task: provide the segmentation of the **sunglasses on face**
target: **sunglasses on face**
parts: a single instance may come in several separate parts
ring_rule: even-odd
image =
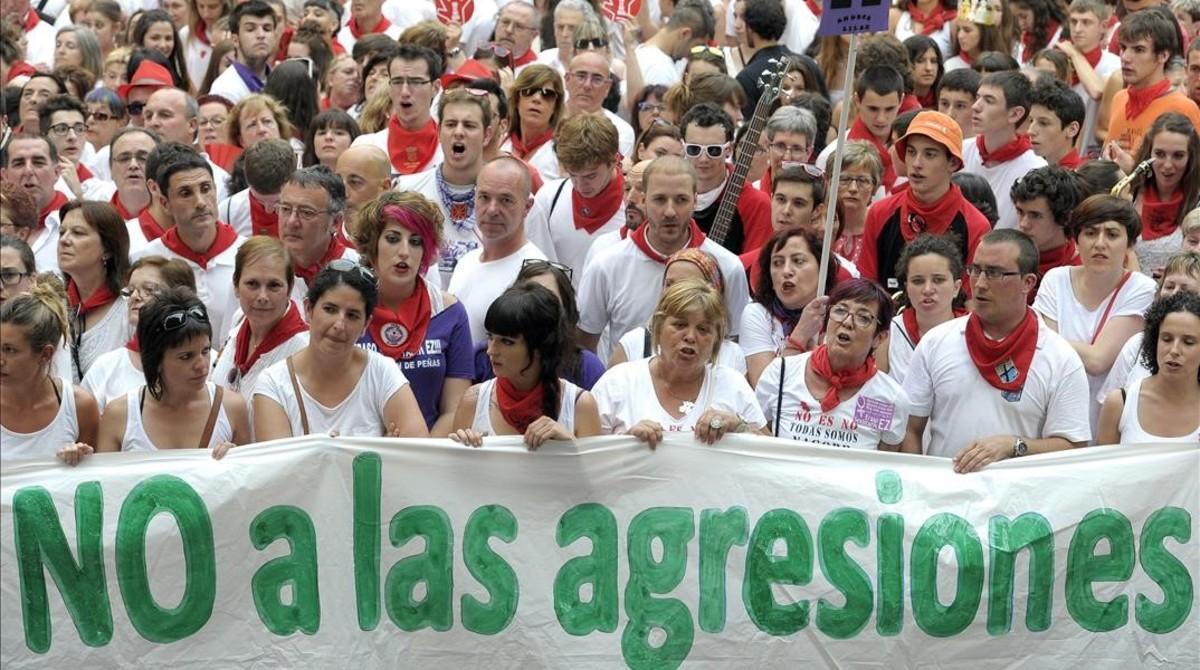
[[[595,49],[595,50],[606,48],[609,44],[607,39],[603,38],[584,38],[576,41],[574,46],[577,51],[585,51]]]
[[[544,99],[549,100],[555,100],[558,96],[557,92],[552,88],[546,87],[528,87],[520,90],[521,97],[533,97],[534,95],[538,95]]]
[[[203,307],[199,306],[194,306],[189,308],[177,310],[169,313],[165,315],[162,321],[162,329],[167,332],[175,331],[183,327],[189,319],[193,319],[202,323],[209,323],[208,317]]]
[[[692,158],[700,157],[702,153],[706,153],[710,158],[721,158],[729,145],[728,143],[707,145],[684,143],[685,156]]]
[[[130,102],[127,106],[127,110],[131,116],[138,116],[142,115],[145,106],[145,102]]]

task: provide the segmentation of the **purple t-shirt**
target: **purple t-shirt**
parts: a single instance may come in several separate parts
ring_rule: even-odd
[[[457,302],[432,317],[426,333],[425,343],[418,352],[399,361],[401,370],[411,385],[427,426],[431,428],[440,415],[440,401],[445,378],[472,379],[474,372],[473,350],[467,313],[461,302]],[[356,344],[362,348],[374,351],[379,351],[368,329]]]
[[[586,349],[580,349],[580,355],[579,374],[564,374],[563,378],[581,388],[590,391],[593,386],[606,371],[604,364],[594,353]],[[480,383],[496,376],[486,352],[486,341],[476,344],[474,365],[475,383]]]

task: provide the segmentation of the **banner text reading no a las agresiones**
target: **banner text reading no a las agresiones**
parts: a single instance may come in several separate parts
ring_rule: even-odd
[[[509,439],[476,450],[436,440],[301,439],[237,449],[221,462],[202,452],[95,457],[74,470],[48,463],[8,465],[0,473],[0,666],[17,667],[613,667],[781,667],[786,664],[1011,667],[1198,667],[1200,658],[1196,584],[1200,571],[1200,447],[1107,447],[1008,461],[971,475],[955,475],[947,460],[798,446],[763,438],[734,437],[708,448],[678,436],[653,452],[627,438],[603,438],[527,452]]]

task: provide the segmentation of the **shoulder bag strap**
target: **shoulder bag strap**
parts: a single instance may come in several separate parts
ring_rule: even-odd
[[[292,358],[290,355],[286,360],[287,367],[299,408],[302,429],[305,436],[310,433],[303,396],[293,364]]]
[[[207,447],[211,439],[214,428],[222,406],[223,388],[221,385],[216,385],[210,413],[198,446],[202,449]]]
[[[1090,344],[1095,344],[1106,322],[1122,288],[1132,275],[1132,271],[1126,271],[1122,278],[1114,290],[1092,336]]]
[[[547,220],[551,217],[556,207],[558,201],[565,186],[569,179],[564,179],[557,190],[554,197],[552,201],[551,207],[547,214]]]
[[[650,358],[652,354],[652,339],[649,327],[644,328],[643,347],[643,358]]]
[[[786,356],[780,355],[780,376],[777,396],[774,432],[774,436],[778,438],[781,422],[781,417],[783,390],[785,381],[786,363]]]

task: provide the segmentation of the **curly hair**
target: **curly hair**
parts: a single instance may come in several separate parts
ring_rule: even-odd
[[[1189,313],[1200,319],[1200,295],[1189,291],[1181,291],[1167,297],[1156,300],[1151,306],[1146,314],[1143,339],[1139,356],[1142,363],[1153,375],[1157,375],[1159,371],[1158,353],[1157,348],[1162,325],[1168,315],[1179,312]],[[1200,370],[1197,374],[1197,381],[1200,382]]]
[[[1010,198],[1015,203],[1031,201],[1042,196],[1046,201],[1056,225],[1064,228],[1073,210],[1082,201],[1083,196],[1077,180],[1070,171],[1057,165],[1051,165],[1037,168],[1027,173],[1014,182],[1010,190]]]
[[[960,238],[954,233],[950,231],[940,235],[925,233],[918,235],[913,241],[906,245],[896,265],[895,273],[901,286],[907,287],[909,265],[913,259],[926,255],[936,255],[946,259],[949,266],[951,281],[961,278],[964,273],[964,261],[962,257]],[[966,294],[960,290],[953,299],[952,305],[955,309],[965,307]],[[910,307],[911,303],[906,290],[899,292],[898,304],[902,307]]]
[[[443,241],[444,217],[439,207],[427,198],[414,191],[396,191],[390,190],[382,193],[376,198],[359,209],[352,226],[352,236],[362,264],[373,269],[377,259],[379,239],[389,223],[396,223],[420,237],[423,251],[420,269],[422,276],[431,264],[436,261],[438,251]]]

